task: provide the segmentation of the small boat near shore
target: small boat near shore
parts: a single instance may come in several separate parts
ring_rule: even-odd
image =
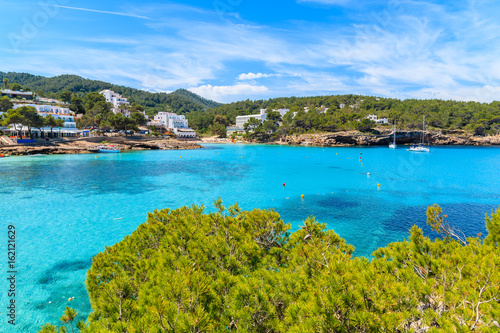
[[[392,149],[397,149],[396,138],[396,120],[394,120],[394,135],[393,133],[394,139],[392,143],[389,143],[389,148]]]
[[[425,115],[423,118],[422,138],[422,143],[411,145],[409,150],[415,152],[429,152],[430,150],[431,149],[427,146],[424,146],[425,142]]]
[[[113,145],[109,145],[105,146],[99,146],[96,148],[99,153],[120,153],[120,149],[119,149]]]

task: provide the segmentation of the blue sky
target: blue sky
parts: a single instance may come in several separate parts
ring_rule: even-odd
[[[48,76],[74,74],[150,91],[172,91],[179,88],[186,88],[207,98],[222,102],[288,96],[306,96],[349,93],[401,98],[435,98],[489,102],[500,98],[500,5],[497,1],[417,1],[291,0],[285,1],[237,0],[146,1],[42,0],[38,2],[0,2],[0,71],[18,71]]]

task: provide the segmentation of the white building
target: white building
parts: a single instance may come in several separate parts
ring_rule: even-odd
[[[149,124],[161,127],[163,127],[172,131],[173,131],[176,136],[182,138],[192,138],[196,137],[196,132],[188,127],[188,121],[184,115],[178,115],[174,113],[166,112],[159,112],[154,118],[154,120]]]
[[[236,127],[239,128],[243,129],[245,124],[252,118],[254,118],[260,121],[260,122],[264,122],[265,121],[267,116],[266,111],[266,109],[261,109],[259,114],[250,115],[238,116],[236,118]]]
[[[113,104],[113,110],[112,108],[113,113],[123,113],[123,114],[128,116],[130,113],[126,110],[122,110],[119,106],[126,105],[130,105],[130,104],[127,99],[118,94],[113,91],[109,90],[104,90],[99,93],[101,94],[105,97],[106,101]]]
[[[252,118],[254,118],[258,120],[262,123],[263,122],[267,119],[267,110],[265,109],[260,109],[260,114],[251,115],[237,116],[236,119],[236,123],[235,127],[240,130],[238,131],[244,132],[244,124],[245,124]],[[273,109],[273,111],[276,111],[280,113],[281,117],[282,117],[289,111],[291,111],[289,109],[285,109],[281,108],[283,109]]]
[[[81,135],[84,131],[78,129],[75,122],[73,112],[68,108],[63,108],[58,106],[48,105],[22,104],[14,104],[13,109],[17,109],[21,107],[26,106],[34,107],[39,115],[45,117],[49,115],[53,116],[56,119],[60,119],[64,120],[64,125],[60,128],[52,128],[53,134],[60,136],[64,136],[68,137]],[[40,129],[46,134],[52,132],[50,127],[44,127]],[[32,129],[32,132],[39,136],[40,132],[39,129]],[[24,126],[21,131],[27,132],[29,130]]]
[[[376,115],[368,115],[368,119],[373,121],[377,124],[387,124],[389,123],[388,119],[384,118],[378,119],[378,116]]]
[[[6,96],[13,99],[20,98],[30,100],[34,99],[33,98],[33,93],[31,92],[18,91],[14,91],[9,89],[5,89],[0,91],[0,97],[5,95]]]

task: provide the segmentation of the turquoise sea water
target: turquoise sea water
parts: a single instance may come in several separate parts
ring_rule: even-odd
[[[92,155],[70,155],[35,157],[12,157],[0,159],[0,204],[2,271],[1,283],[0,332],[36,332],[44,322],[59,323],[59,318],[67,305],[76,308],[83,320],[91,310],[85,287],[85,278],[92,256],[120,240],[145,221],[147,212],[160,208],[175,208],[193,203],[202,204],[211,209],[214,200],[221,196],[226,206],[238,202],[244,209],[261,208],[275,208],[294,230],[311,214],[355,246],[357,255],[369,256],[376,248],[406,237],[408,229],[414,224],[420,225],[429,236],[433,234],[425,225],[426,206],[437,202],[442,206],[451,223],[470,235],[485,233],[484,215],[500,205],[500,148],[433,147],[430,153],[412,153],[403,148],[392,150],[385,148],[326,148],[249,145],[207,145],[207,149],[183,151],[153,151]],[[15,225],[17,232],[16,285],[17,325],[13,328],[7,324],[7,229],[7,225]]]

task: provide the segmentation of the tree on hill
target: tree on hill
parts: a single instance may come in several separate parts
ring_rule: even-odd
[[[145,117],[143,113],[139,112],[133,112],[130,117],[137,126],[142,126],[146,124],[147,123],[147,119]]]
[[[9,97],[7,96],[3,96],[1,97],[0,98],[0,112],[5,112],[10,109],[12,109],[12,108],[14,104],[11,102]]]
[[[66,90],[66,91],[61,92],[59,95],[59,99],[64,102],[69,103],[71,102],[72,98],[72,94],[71,92]]]
[[[144,107],[141,105],[135,102],[131,103],[130,107],[130,111],[133,112],[142,112],[144,111]]]
[[[97,92],[91,92],[87,94],[86,93],[84,100],[83,99],[84,103],[85,110],[89,111],[90,110],[94,108],[95,104],[99,102],[103,102],[106,103],[106,101],[105,97],[101,94]]]
[[[77,114],[84,114],[85,112],[85,108],[83,103],[83,99],[77,95],[76,94],[72,94],[71,99],[71,105],[69,106],[70,110],[74,111]]]
[[[244,124],[244,128],[245,132],[249,132],[254,131],[262,124],[260,120],[252,117]]]
[[[3,79],[4,89],[8,89],[8,87],[9,79],[7,78],[5,78]]]
[[[227,124],[227,120],[225,116],[221,115],[216,115],[213,121],[214,124],[218,124],[226,126]]]
[[[50,137],[53,138],[53,128],[62,127],[64,126],[64,120],[62,119],[57,119],[55,118],[51,115],[47,115],[44,119],[45,126],[49,127],[51,131]]]
[[[16,109],[23,117],[22,125],[26,126],[27,127],[30,138],[33,138],[32,129],[34,128],[38,128],[43,127],[43,117],[39,115],[34,107],[28,106],[23,106],[17,109]]]
[[[24,116],[20,113],[18,109],[14,110],[15,109],[11,109],[1,116],[3,117],[2,121],[2,125],[4,126],[8,126],[12,125],[14,129],[14,131],[18,133],[17,135],[19,135],[19,131],[21,130],[23,125],[22,124],[24,121]]]
[[[13,91],[19,91],[23,89],[23,88],[20,84],[16,83],[12,83],[10,84],[9,85],[9,89]]]

